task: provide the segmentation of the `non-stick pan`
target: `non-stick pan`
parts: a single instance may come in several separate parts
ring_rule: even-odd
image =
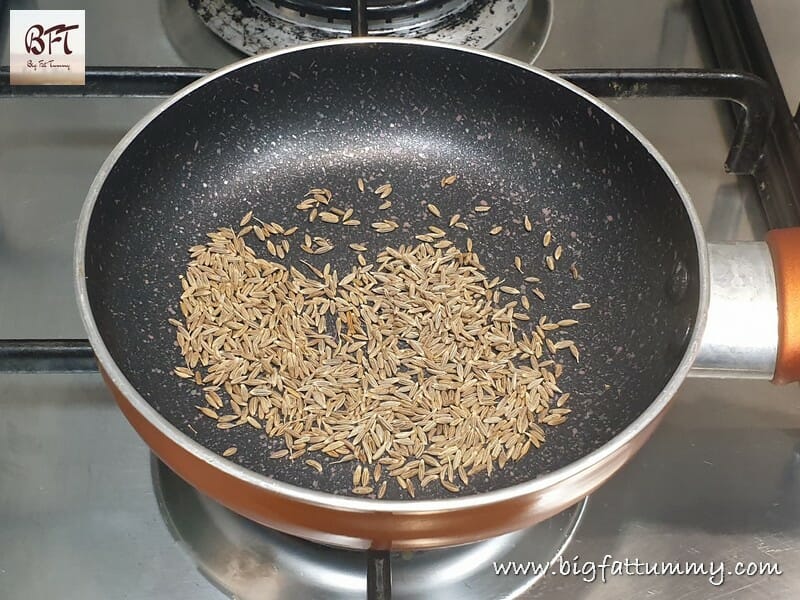
[[[347,41],[311,45],[235,63],[189,86],[138,123],[113,151],[92,185],[79,224],[76,252],[77,291],[82,315],[103,372],[124,413],[155,453],[191,484],[236,511],[266,525],[319,542],[355,548],[425,548],[469,542],[520,528],[553,515],[588,494],[621,467],[647,439],[696,357],[709,301],[709,270],[706,244],[691,202],[672,170],[644,137],[601,102],[550,74],[488,53],[436,44],[393,40]],[[558,318],[575,317],[571,306],[580,300],[591,304],[571,332],[581,348],[580,364],[565,359],[561,387],[572,392],[570,421],[549,430],[545,446],[491,474],[475,476],[458,496],[430,484],[413,499],[391,485],[384,500],[351,496],[352,464],[326,464],[322,475],[298,461],[267,459],[281,443],[248,426],[222,432],[194,408],[202,400],[199,387],[171,374],[181,359],[168,318],[176,315],[188,246],[204,242],[206,232],[235,224],[250,209],[265,220],[301,226],[301,233],[334,235],[335,250],[311,261],[347,271],[356,258],[346,243],[368,240],[370,247],[407,243],[434,222],[425,204],[434,198],[444,217],[460,212],[472,231],[447,230],[458,245],[470,235],[487,271],[520,288],[526,285],[513,260],[518,255],[542,276],[545,295],[531,310]],[[382,236],[362,227],[355,240],[321,222],[307,223],[294,206],[315,185],[331,189],[344,207],[353,206],[364,224],[393,217],[403,226]],[[395,189],[392,208],[381,211],[355,188],[358,176],[375,185],[390,181]],[[541,236],[547,229],[565,247],[557,270],[546,270]],[[471,208],[483,200],[492,206],[491,220],[506,227],[493,237]],[[443,191],[440,178],[455,173],[458,181]],[[240,449],[230,460],[220,456],[229,445]],[[530,234],[522,225],[526,214],[534,224]],[[580,268],[578,281],[568,270],[572,262]]]

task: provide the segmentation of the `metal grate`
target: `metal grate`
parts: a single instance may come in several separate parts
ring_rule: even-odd
[[[724,71],[688,69],[619,70],[594,69],[590,70],[557,70],[551,71],[594,95],[602,97],[685,97],[729,100],[739,107],[741,113],[725,163],[726,170],[734,174],[752,175],[763,170],[763,147],[769,136],[773,135],[773,96],[769,87],[762,79],[745,73]],[[187,69],[152,67],[96,67],[87,69],[85,86],[10,86],[7,68],[0,69],[0,98],[41,97],[61,98],[74,97],[118,98],[123,97],[167,97],[212,71],[208,69]],[[0,372],[82,372],[95,369],[91,348],[86,340],[0,340]],[[799,163],[794,174],[800,173]]]
[[[770,229],[796,226],[800,225],[800,110],[793,117],[753,7],[749,0],[705,0],[699,4],[717,62],[721,67],[739,70],[753,74],[765,80],[774,94],[775,108],[775,122],[767,132],[762,158],[754,171],[755,186],[767,224]],[[743,116],[734,110],[734,120],[739,121]]]

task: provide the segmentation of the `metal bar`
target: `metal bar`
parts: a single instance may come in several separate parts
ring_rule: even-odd
[[[766,138],[764,157],[754,175],[758,194],[767,223],[770,228],[780,228],[800,225],[800,135],[793,118],[755,12],[750,0],[704,0],[698,3],[717,62],[722,67],[750,72],[766,81],[773,91],[775,99],[775,120]],[[740,116],[734,113],[734,120]]]
[[[10,340],[0,341],[0,372],[27,373],[56,372],[96,372],[98,369],[93,352],[88,340],[70,339],[66,340]]]
[[[595,96],[608,97],[659,97],[714,98],[732,101],[742,107],[744,116],[738,124],[725,165],[728,172],[736,174],[751,174],[755,171],[763,153],[764,146],[774,115],[774,101],[770,87],[762,79],[745,73],[709,70],[679,69],[627,70],[560,70],[554,72]]]
[[[352,0],[351,25],[351,32],[353,37],[364,37],[368,35],[367,0]]]
[[[738,125],[726,163],[726,168],[734,174],[752,174],[761,156],[765,138],[774,114],[774,103],[770,87],[758,77],[738,72],[691,69],[620,70],[600,69],[585,70],[557,70],[552,71],[597,96],[614,97],[691,97],[724,99],[732,101],[743,107],[745,115]],[[143,68],[129,67],[111,68],[96,67],[87,69],[85,86],[9,86],[6,68],[0,74],[0,97],[24,96],[29,97],[158,97],[170,95],[200,77],[209,73],[210,69]],[[363,4],[366,0],[352,0]]]
[[[213,70],[202,68],[154,67],[87,67],[84,86],[58,86],[54,85],[22,86],[11,86],[9,82],[8,67],[1,67],[0,72],[0,97],[133,97],[148,98],[169,96]]]
[[[391,576],[390,555],[389,551],[367,550],[367,600],[391,600]]]

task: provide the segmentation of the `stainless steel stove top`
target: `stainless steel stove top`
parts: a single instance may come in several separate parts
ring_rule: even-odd
[[[245,548],[244,528],[186,528],[186,520],[204,502],[152,467],[149,451],[125,421],[97,375],[0,375],[0,597],[12,599],[224,599],[216,572],[259,568],[259,598],[286,598],[286,578],[311,577],[309,561],[289,577],[291,561],[264,561],[264,553],[244,554],[257,562],[243,564],[241,553],[213,554],[213,560],[198,555],[198,548]],[[722,586],[712,586],[707,577],[609,576],[607,583],[585,582],[581,576],[547,575],[527,590],[525,577],[492,588],[499,597],[587,599],[652,598],[695,600],[717,598],[787,598],[800,596],[800,401],[796,386],[777,388],[761,382],[691,380],[683,386],[661,428],[629,466],[590,499],[564,558],[601,562],[607,553],[618,561],[724,563],[732,569],[736,561],[777,562],[783,576],[727,576]],[[83,198],[99,165],[123,133],[158,101],[135,99],[0,99],[0,338],[84,337],[72,292],[71,268],[74,227]],[[536,64],[546,68],[704,66],[711,64],[698,13],[690,2],[614,0],[603,1],[559,0],[554,7],[552,32]],[[709,101],[641,99],[612,102],[616,109],[644,132],[671,163],[694,199],[710,240],[759,239],[766,230],[750,180],[723,174],[729,132],[728,111]],[[218,66],[239,57],[191,15],[172,26],[179,0],[85,1],[88,64]],[[800,89],[800,76],[790,68],[800,8],[789,0],[756,3],[789,95]],[[465,577],[484,569],[483,581],[516,576],[495,576],[486,554],[476,553],[465,567]],[[553,554],[574,523],[569,519],[546,526],[561,533],[550,542]],[[515,560],[539,560],[529,545],[513,543]],[[41,1],[37,8],[76,8],[79,2]],[[336,596],[315,592],[319,598],[360,596],[355,590]],[[245,539],[264,540],[250,530]],[[223,521],[230,517],[206,507]],[[14,8],[35,3],[13,2]]]

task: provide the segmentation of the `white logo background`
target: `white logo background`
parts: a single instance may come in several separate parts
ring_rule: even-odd
[[[45,84],[68,85],[83,85],[85,76],[85,12],[81,10],[10,10],[9,48],[11,85],[38,85]]]

